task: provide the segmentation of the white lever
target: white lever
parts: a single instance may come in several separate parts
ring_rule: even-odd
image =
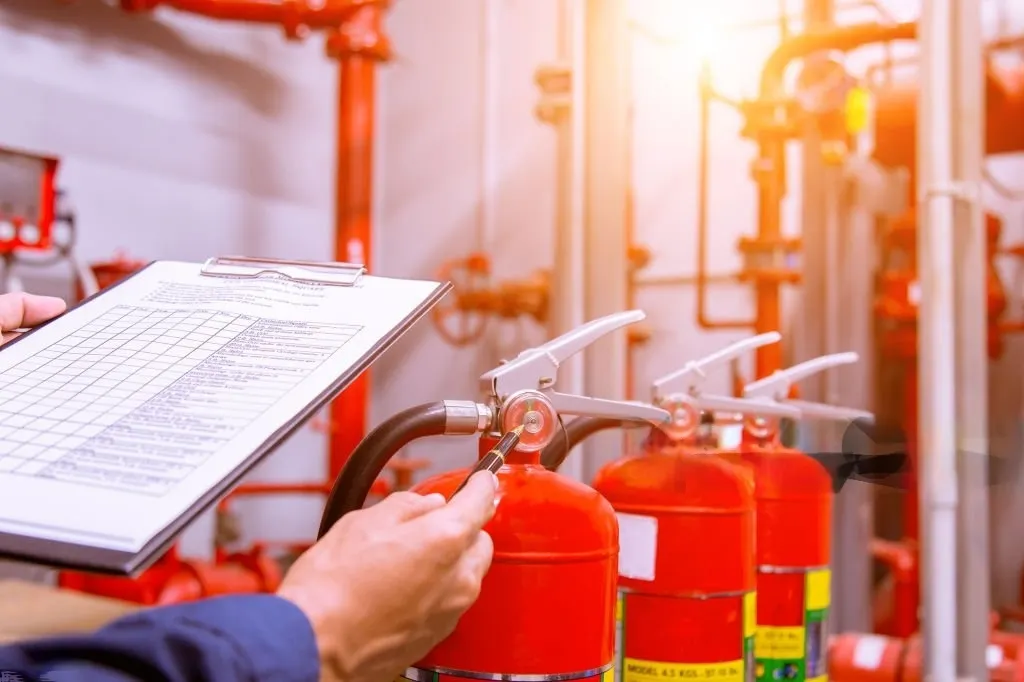
[[[708,371],[718,365],[725,364],[761,347],[773,344],[781,340],[781,335],[777,332],[768,332],[740,341],[698,360],[689,361],[680,369],[663,376],[653,382],[653,396],[656,401],[669,392],[687,392],[692,394],[706,378]]]
[[[525,350],[512,360],[484,373],[481,377],[482,389],[500,402],[521,391],[536,391],[544,394],[557,412],[579,416],[588,416],[633,421],[667,422],[671,418],[667,411],[658,407],[633,401],[622,401],[558,393],[554,389],[560,364],[598,339],[621,328],[645,319],[645,313],[639,309],[605,316],[591,321],[535,348]]]
[[[793,399],[785,401],[785,404],[792,406],[798,410],[801,417],[813,419],[836,421],[850,421],[865,420],[874,423],[876,417],[872,412],[858,409]]]
[[[822,356],[776,372],[769,376],[748,384],[744,390],[744,396],[748,398],[770,401],[793,406],[800,412],[800,416],[807,418],[840,421],[867,420],[874,421],[875,417],[873,413],[857,409],[799,400],[790,400],[788,396],[792,385],[803,379],[832,368],[858,362],[859,356],[853,351]]]
[[[859,362],[859,355],[854,352],[846,352],[817,357],[783,370],[779,370],[768,376],[748,384],[744,389],[744,396],[752,398],[761,397],[782,400],[787,397],[793,384],[801,380],[821,372],[839,366]]]

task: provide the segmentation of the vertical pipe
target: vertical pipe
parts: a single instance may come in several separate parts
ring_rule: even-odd
[[[976,682],[988,682],[986,655],[990,604],[988,464],[987,242],[983,206],[977,193],[971,193],[969,201],[959,201],[955,210],[957,269],[955,274],[957,322],[956,326],[957,446],[959,459],[958,618],[958,672]],[[954,103],[955,175],[964,188],[981,188],[985,128],[984,52],[981,3],[955,1],[955,31],[949,44],[956,63]]]
[[[584,278],[583,263],[584,235],[583,212],[583,159],[585,132],[584,76],[586,72],[584,55],[586,6],[576,0],[559,0],[559,29],[557,58],[560,63],[569,65],[571,76],[569,111],[557,121],[556,182],[555,254],[551,292],[551,318],[548,332],[552,338],[584,323]],[[579,395],[584,392],[583,359],[580,354],[563,363],[559,371],[559,385],[561,391]],[[583,480],[582,461],[578,453],[571,453],[559,471],[578,480]]]
[[[335,260],[363,264],[372,269],[372,181],[376,83],[376,64],[385,48],[381,33],[382,9],[377,5],[367,5],[357,10],[335,38],[335,44],[332,48],[339,61],[335,230]],[[365,372],[331,404],[329,439],[329,477],[336,477],[350,454],[365,434],[369,407],[369,373]]]
[[[585,113],[584,200],[585,251],[584,274],[587,319],[622,310],[627,302],[628,248],[625,231],[630,176],[629,159],[630,41],[626,0],[586,0],[585,70],[581,82]],[[621,399],[625,396],[624,378],[627,341],[625,333],[618,333],[600,340],[586,350],[584,361],[586,393],[606,398]],[[594,436],[585,443],[585,467],[589,480],[601,465],[620,455],[621,435],[612,432]]]
[[[954,241],[953,84],[955,58],[949,44],[953,34],[953,0],[931,0],[923,4],[920,25],[921,62],[918,110],[918,184],[922,207],[917,246],[921,296],[919,320],[919,426],[922,544],[922,629],[925,651],[924,677],[936,682],[953,682],[957,679],[957,509],[955,351]]]

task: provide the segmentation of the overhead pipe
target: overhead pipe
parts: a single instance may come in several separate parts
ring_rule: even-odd
[[[382,7],[388,3],[384,0],[120,0],[121,9],[128,12],[145,12],[164,7],[217,20],[243,23],[280,25],[289,39],[299,39],[311,30],[335,30],[345,25],[356,12],[365,7],[371,6]]]

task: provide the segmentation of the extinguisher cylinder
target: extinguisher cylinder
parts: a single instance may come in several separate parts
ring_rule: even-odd
[[[601,469],[593,485],[614,506],[619,524],[621,550],[617,602],[617,666],[620,682],[658,682],[667,679],[712,679],[724,682],[752,682],[754,674],[755,580],[754,549],[754,501],[751,481],[729,464],[698,450],[674,449],[620,459]]]
[[[827,623],[831,600],[830,555],[831,551],[832,479],[823,465],[799,450],[775,446],[745,445],[740,452],[721,452],[720,457],[748,473],[754,482],[756,504],[757,620],[756,659],[759,682],[770,682],[780,679],[811,680],[827,676]]]
[[[602,680],[610,682],[613,675],[615,598],[618,551],[618,528],[612,507],[593,488],[546,470],[539,462],[539,452],[512,451],[498,472],[497,511],[484,530],[490,534],[494,547],[493,562],[483,582],[479,598],[462,617],[453,634],[401,676],[408,680],[500,679],[515,682],[554,680]],[[412,489],[422,494],[437,493],[450,497],[470,472],[469,468],[432,477]],[[497,441],[487,436],[480,441],[481,455],[490,451]]]

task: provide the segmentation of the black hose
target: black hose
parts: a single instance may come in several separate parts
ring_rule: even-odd
[[[431,402],[412,407],[394,415],[376,427],[362,440],[349,457],[335,481],[326,502],[318,534],[318,539],[323,537],[344,514],[363,508],[373,484],[382,472],[388,461],[402,448],[414,440],[425,437],[443,435],[446,431],[447,414],[444,402]]]
[[[562,425],[562,435],[557,437],[541,452],[541,464],[550,471],[557,471],[575,446],[588,437],[602,431],[627,427],[634,423],[615,419],[595,417],[577,417],[566,425]],[[644,424],[634,424],[640,426]]]

